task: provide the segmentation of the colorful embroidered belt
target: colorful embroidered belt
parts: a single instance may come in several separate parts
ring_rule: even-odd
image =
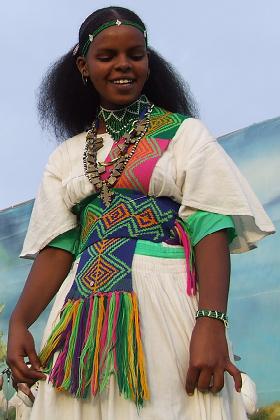
[[[98,195],[86,201],[80,210],[81,235],[80,240],[80,248],[81,256],[74,282],[65,300],[60,319],[40,354],[42,365],[50,375],[50,380],[57,389],[69,392],[75,396],[84,398],[105,389],[112,372],[116,375],[120,393],[125,397],[135,401],[137,406],[142,406],[144,400],[149,399],[149,393],[141,337],[137,299],[132,287],[131,267],[136,244],[139,239],[155,242],[163,242],[172,239],[179,206],[168,198],[160,198],[148,197],[137,191],[117,189],[110,207],[105,207]],[[53,365],[53,356],[57,351],[59,355]]]

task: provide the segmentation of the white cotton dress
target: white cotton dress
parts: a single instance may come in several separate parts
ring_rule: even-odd
[[[226,372],[224,389],[216,395],[199,393],[196,389],[194,396],[187,396],[185,389],[185,382],[189,360],[189,345],[197,308],[197,297],[189,297],[186,293],[186,259],[159,258],[135,254],[132,266],[133,289],[137,293],[141,320],[143,344],[146,358],[150,399],[138,413],[134,403],[120,396],[115,378],[111,376],[108,388],[104,393],[88,400],[81,400],[55,390],[48,382],[41,382],[31,414],[31,420],[58,420],[69,418],[76,420],[92,419],[97,420],[239,420],[247,419],[241,395],[235,391],[232,378]],[[191,118],[184,121],[156,166],[150,181],[149,194],[156,196],[169,196],[182,205],[178,213],[184,220],[198,209],[233,216],[237,236],[230,245],[232,252],[243,252],[255,247],[255,242],[270,233],[274,232],[274,227],[244,178],[224,151],[199,120]],[[82,159],[86,135],[83,133],[66,141],[57,148],[50,157],[34,207],[28,231],[21,256],[32,258],[54,238],[76,226],[76,217],[70,212],[71,207],[92,193],[92,186],[84,175]],[[65,297],[73,282],[79,261],[75,261],[69,274],[57,294],[43,337],[44,342],[57,321]],[[104,160],[111,148],[113,141],[109,135],[102,135],[105,144],[98,152],[98,160]]]

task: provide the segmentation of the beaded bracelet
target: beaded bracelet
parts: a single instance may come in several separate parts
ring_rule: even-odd
[[[196,312],[196,314],[195,318],[206,317],[213,318],[221,321],[224,323],[225,327],[228,327],[228,318],[226,314],[215,310],[201,309]]]

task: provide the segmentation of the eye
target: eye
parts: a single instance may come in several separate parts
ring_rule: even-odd
[[[109,62],[112,58],[112,56],[99,56],[101,57],[97,57],[97,60],[101,62]]]
[[[131,59],[135,61],[139,61],[143,59],[145,55],[143,54],[133,54],[131,57]]]
[[[144,57],[145,59],[146,52],[141,49],[142,50],[134,49],[136,50],[131,50],[129,54],[128,54],[130,59],[135,61],[139,61],[143,59]]]

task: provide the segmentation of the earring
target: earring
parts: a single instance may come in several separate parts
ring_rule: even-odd
[[[88,77],[84,76],[83,72],[81,75],[81,76],[83,84],[86,86],[88,82]]]

